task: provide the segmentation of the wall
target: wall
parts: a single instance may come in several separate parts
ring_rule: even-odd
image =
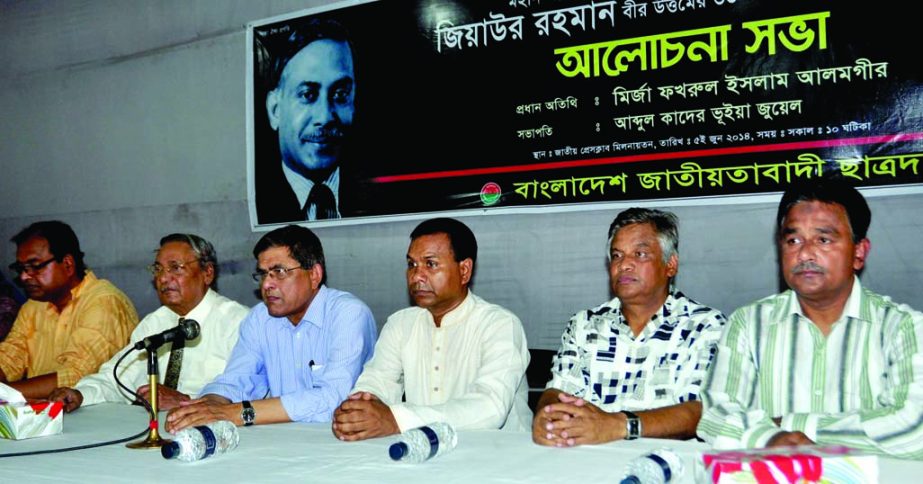
[[[133,299],[142,315],[158,306],[146,270],[160,236],[181,230],[199,234],[215,243],[221,263],[221,292],[248,305],[257,303],[249,274],[253,269],[252,247],[261,234],[250,232],[246,198],[245,121],[245,23],[326,3],[317,1],[173,0],[126,2],[90,0],[0,0],[0,147],[0,238],[4,241],[29,222],[54,218],[69,222],[81,238],[88,264],[101,276],[112,280]],[[555,348],[566,320],[574,312],[609,299],[604,247],[608,225],[623,205],[615,204],[586,211],[464,217],[476,234],[481,248],[474,289],[477,293],[516,312],[525,323],[531,347]],[[675,211],[682,221],[679,287],[695,299],[726,311],[778,290],[772,226],[778,194],[755,199],[724,199],[695,205],[662,203],[662,207]],[[408,235],[416,222],[404,221],[316,229],[327,250],[329,285],[355,293],[370,305],[380,325],[391,312],[409,304],[402,277]],[[863,278],[866,285],[919,308],[923,225],[922,194],[865,189],[874,213],[870,236],[874,250]],[[0,262],[14,261],[14,245],[0,241]]]

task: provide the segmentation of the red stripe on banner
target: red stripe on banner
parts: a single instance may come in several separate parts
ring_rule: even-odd
[[[907,141],[923,139],[923,132],[918,132],[866,137],[809,141],[695,150],[665,153],[655,153],[615,157],[542,163],[536,164],[453,170],[376,177],[371,180],[376,183],[388,183],[443,178],[451,178],[468,176],[583,167],[682,158],[696,158],[751,153],[796,150],[802,149],[860,145]]]

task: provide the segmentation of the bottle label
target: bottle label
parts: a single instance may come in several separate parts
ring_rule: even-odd
[[[434,430],[427,426],[423,426],[419,428],[429,440],[430,444],[430,451],[429,455],[427,459],[434,457],[438,453],[439,447],[439,440],[438,436]]]
[[[657,463],[661,468],[663,472],[664,478],[664,482],[670,482],[672,475],[670,464],[664,459],[658,455],[653,453],[646,456],[650,459]]]
[[[197,426],[196,428],[202,435],[204,440],[205,446],[205,452],[202,458],[208,457],[214,454],[216,449],[217,441],[216,437],[210,427],[204,426]]]

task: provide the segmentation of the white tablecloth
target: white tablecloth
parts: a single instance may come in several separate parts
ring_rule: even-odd
[[[240,428],[240,446],[230,453],[191,463],[164,460],[158,450],[133,450],[119,444],[91,449],[46,455],[0,458],[0,479],[3,483],[64,482],[188,482],[200,484],[216,482],[305,482],[430,484],[551,482],[556,483],[617,483],[627,461],[649,450],[669,446],[683,457],[687,468],[682,482],[693,482],[692,462],[708,447],[700,443],[645,439],[569,449],[545,448],[533,444],[528,433],[497,431],[468,431],[459,433],[458,446],[454,451],[420,465],[395,463],[388,456],[388,446],[397,439],[392,437],[352,443],[340,442],[333,437],[328,424],[279,424]],[[0,454],[66,447],[126,437],[145,428],[148,420],[142,408],[128,405],[103,404],[84,408],[65,416],[63,435],[18,441],[0,440]],[[923,463],[881,458],[881,482],[918,482],[923,472]]]

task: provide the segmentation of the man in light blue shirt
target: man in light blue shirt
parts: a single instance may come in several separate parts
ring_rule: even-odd
[[[167,429],[172,432],[218,420],[230,420],[239,426],[292,421],[313,422],[329,422],[336,406],[345,399],[360,373],[365,362],[371,357],[377,334],[376,325],[370,310],[363,302],[351,294],[324,286],[326,274],[322,245],[316,235],[307,228],[290,225],[265,234],[256,245],[253,252],[258,262],[253,278],[259,282],[263,302],[255,306],[240,325],[240,336],[223,373],[203,388],[201,396],[174,409],[167,415]]]

